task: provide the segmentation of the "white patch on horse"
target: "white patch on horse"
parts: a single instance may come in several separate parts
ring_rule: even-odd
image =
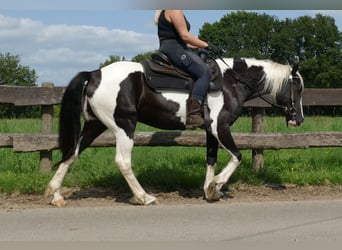
[[[133,62],[124,61],[120,61],[109,65],[101,69],[102,77],[101,82],[99,86],[96,90],[92,98],[89,98],[89,103],[91,106],[93,111],[99,120],[110,129],[115,131],[118,127],[115,123],[113,115],[117,104],[116,102],[117,98],[120,88],[120,83],[127,78],[129,74],[137,71],[144,72],[141,64]]]
[[[219,116],[219,112],[220,112],[224,104],[224,99],[223,94],[220,90],[219,92],[215,92],[211,93],[208,94],[208,106],[210,110],[210,118],[214,121],[211,123],[212,133],[215,135],[217,135],[217,117]]]
[[[172,91],[164,91],[160,94],[166,99],[179,104],[179,110],[175,113],[176,117],[179,117],[182,123],[185,124],[186,122],[186,100],[189,96],[189,94],[185,93],[176,92]]]
[[[247,59],[245,59],[246,63],[247,63],[248,67],[255,66],[259,66],[263,67],[263,71],[265,72],[266,76],[264,89],[264,93],[268,93],[274,97],[278,94],[281,90],[286,79],[288,79],[291,73],[291,67],[288,65],[284,65],[280,64],[267,60],[259,60],[251,58]]]
[[[224,74],[228,69],[232,69],[233,67],[233,58],[222,58],[222,60],[220,59],[216,59],[216,63],[218,64],[221,71],[221,74],[224,75]]]

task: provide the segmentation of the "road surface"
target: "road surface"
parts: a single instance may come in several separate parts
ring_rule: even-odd
[[[342,243],[342,200],[322,200],[318,201],[293,201],[271,202],[233,203],[228,202],[200,205],[159,205],[146,207],[134,206],[99,207],[45,208],[14,210],[0,210],[0,241],[124,241],[135,242],[172,241],[187,241],[264,242],[321,242]]]

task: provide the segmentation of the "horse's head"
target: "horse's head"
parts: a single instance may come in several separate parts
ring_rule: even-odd
[[[280,64],[269,60],[259,60],[251,58],[236,59],[221,59],[222,63],[218,60],[222,72],[225,72],[224,77],[228,87],[234,82],[239,82],[248,88],[245,88],[246,92],[245,100],[249,100],[256,97],[260,97],[271,105],[282,109],[285,113],[287,125],[300,126],[304,119],[302,104],[302,96],[304,88],[303,80],[298,71],[299,62],[298,58],[293,65],[293,66]],[[233,67],[228,66],[229,62]],[[271,96],[271,100],[267,98]]]
[[[299,60],[296,60],[291,68],[291,72],[286,80],[283,85],[283,87],[280,92],[277,96],[277,104],[283,107],[286,116],[286,120],[287,124],[294,126],[300,126],[304,119],[302,103],[302,94],[304,89],[304,85],[303,80],[301,76],[298,71]]]

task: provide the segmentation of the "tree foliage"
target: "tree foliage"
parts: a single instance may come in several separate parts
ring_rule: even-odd
[[[100,68],[104,67],[110,64],[120,61],[124,61],[125,59],[125,57],[121,57],[117,55],[110,55],[108,59],[106,59],[106,61],[102,63],[100,63]],[[131,59],[131,61],[136,62],[140,62],[146,59],[151,57],[151,54],[154,52],[147,52],[145,53],[140,53],[135,56]]]
[[[135,62],[140,62],[146,59],[148,59],[152,57],[150,56],[154,53],[152,52],[145,52],[147,53],[143,53],[139,54],[132,58],[132,61]]]
[[[28,66],[24,66],[20,64],[20,59],[19,55],[12,55],[9,53],[4,54],[0,53],[0,85],[4,85],[25,86],[36,86],[36,82],[37,78],[35,70],[31,70]]]
[[[338,30],[332,17],[317,14],[315,17],[303,16],[293,20],[287,19],[281,21],[274,17],[269,15],[240,11],[223,16],[219,21],[212,24],[205,23],[200,31],[199,37],[212,43],[226,51],[225,57],[253,57],[261,59],[269,59],[283,63],[291,63],[294,56],[298,55],[301,60],[300,71],[305,81],[306,87],[325,88],[342,86],[342,54],[341,50],[342,36]]]
[[[110,55],[108,59],[104,60],[106,61],[102,63],[100,63],[99,67],[102,68],[115,62],[122,61],[126,60],[125,59],[125,57],[123,57],[121,58],[120,56],[116,55]]]
[[[227,52],[225,56],[230,57],[245,57],[268,58],[271,52],[270,50],[269,41],[271,36],[270,31],[274,30],[274,26],[276,25],[275,19],[265,14],[261,15],[255,13],[239,12],[227,14],[219,21],[212,24],[205,23],[200,31],[200,38],[211,42]]]
[[[0,85],[23,86],[36,86],[36,82],[37,78],[35,70],[31,69],[27,66],[20,65],[20,57],[17,55],[12,55],[9,53],[4,54],[0,53]],[[21,117],[37,117],[39,114],[39,107],[18,107],[11,104],[0,104],[0,118]]]
[[[295,20],[294,21],[294,32],[296,32],[296,41],[298,41],[297,50],[300,54],[303,61],[301,71],[310,87],[328,88],[333,87],[337,88],[342,86],[342,52],[341,47],[342,41],[342,37],[336,26],[333,18],[317,14],[315,18],[307,17],[301,17]]]

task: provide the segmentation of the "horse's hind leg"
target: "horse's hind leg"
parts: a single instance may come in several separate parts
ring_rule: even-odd
[[[55,174],[51,180],[50,181],[45,191],[45,195],[46,197],[53,196],[53,198],[51,202],[50,203],[55,206],[61,207],[66,205],[66,202],[65,202],[63,197],[60,192],[60,188],[61,186],[66,173],[67,173],[69,166],[73,163],[76,158],[76,156],[74,155],[67,160],[60,163],[58,168]]]
[[[65,160],[60,163],[58,168],[55,174],[49,183],[46,189],[45,194],[46,197],[53,196],[51,204],[59,207],[67,205],[60,191],[61,186],[65,176],[68,170],[70,165],[74,162],[80,153],[91,144],[93,140],[106,130],[106,128],[99,120],[95,120],[85,122],[81,135],[78,141],[77,146],[72,156]]]
[[[115,162],[120,170],[120,171],[127,182],[133,194],[133,198],[129,199],[132,204],[143,205],[147,205],[152,204],[157,202],[156,197],[147,194],[138,181],[135,176],[132,169],[131,164],[131,155],[134,143],[133,139],[129,138],[124,131],[120,129],[115,133],[117,142],[116,143],[116,151]]]

